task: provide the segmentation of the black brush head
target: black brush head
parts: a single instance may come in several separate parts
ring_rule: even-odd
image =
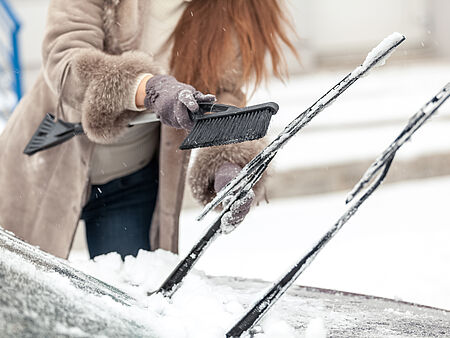
[[[270,102],[263,104],[243,108],[239,108],[229,113],[223,112],[214,114],[205,114],[199,119],[197,119],[193,128],[180,146],[180,149],[189,149],[222,145],[254,140],[264,137],[266,135],[272,115],[278,111],[278,104]]]

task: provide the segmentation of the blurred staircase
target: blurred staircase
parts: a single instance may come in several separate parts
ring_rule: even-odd
[[[356,83],[334,103],[322,112],[282,148],[275,158],[267,185],[267,195],[269,199],[318,194],[341,190],[350,190],[380,153],[393,141],[404,127],[411,116],[440,89],[449,81],[450,65],[447,61],[435,60],[431,62],[394,63],[375,70],[365,78]],[[427,122],[399,152],[386,179],[386,183],[439,176],[450,175],[450,103],[446,102],[433,119]],[[251,100],[250,104],[258,103],[271,100],[280,104],[280,112],[274,116],[267,140],[272,140],[288,123],[314,102],[328,89],[346,75],[349,70],[329,70],[293,78],[285,85],[278,83],[270,83],[270,91],[260,89]],[[187,188],[185,207],[196,206]]]

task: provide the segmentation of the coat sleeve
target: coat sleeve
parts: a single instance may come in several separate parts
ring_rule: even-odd
[[[188,178],[192,193],[195,199],[202,204],[206,204],[212,200],[215,196],[214,183],[215,171],[225,162],[231,162],[243,167],[261,151],[268,142],[264,139],[234,144],[204,148],[196,151],[193,162],[190,168]],[[241,59],[238,52],[227,66],[218,91],[216,96],[219,103],[229,104],[237,106],[245,106],[246,102],[246,98],[241,89],[243,84],[241,78],[242,73],[241,68]],[[264,196],[264,182],[268,175],[265,173],[254,187],[254,190],[257,200],[261,200]]]
[[[95,142],[102,143],[109,143],[124,129],[127,124],[138,112],[126,110],[127,103],[133,89],[137,76],[142,73],[160,73],[161,71],[155,64],[150,56],[142,52],[132,51],[116,55],[105,53],[105,14],[114,17],[112,0],[74,0],[68,1],[52,0],[49,5],[45,36],[42,48],[44,74],[47,84],[57,97],[61,94],[63,104],[71,107],[75,115],[64,117],[68,119],[81,121],[88,138]]]

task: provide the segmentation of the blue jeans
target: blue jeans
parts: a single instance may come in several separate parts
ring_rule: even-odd
[[[85,221],[87,242],[90,256],[92,258],[99,255],[117,251],[123,258],[127,255],[137,256],[139,249],[150,250],[149,234],[152,217],[155,207],[158,188],[158,161],[155,157],[146,167],[132,174],[119,178],[102,185],[93,185],[90,197],[82,212],[81,218]]]

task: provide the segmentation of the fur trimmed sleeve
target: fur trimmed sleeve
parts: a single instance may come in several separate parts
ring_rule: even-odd
[[[137,111],[126,110],[130,96],[134,95],[133,91],[136,79],[140,74],[148,72],[155,73],[162,73],[161,69],[154,65],[151,58],[146,53],[135,51],[126,52],[120,55],[109,55],[97,50],[86,50],[78,54],[74,61],[74,73],[86,87],[84,98],[81,105],[81,121],[86,134],[90,140],[99,143],[109,143],[125,129],[131,119],[141,113]]]
[[[129,120],[139,113],[127,109],[129,101],[133,98],[135,85],[138,76],[143,73],[162,73],[150,55],[140,52],[122,52],[117,39],[119,35],[118,8],[120,0],[73,0],[69,1],[51,0],[49,3],[45,34],[42,46],[43,72],[46,83],[56,98],[60,97],[64,105],[72,109],[65,109],[63,119],[72,122],[82,121],[85,132],[90,140],[97,143],[110,143],[122,132]]]

